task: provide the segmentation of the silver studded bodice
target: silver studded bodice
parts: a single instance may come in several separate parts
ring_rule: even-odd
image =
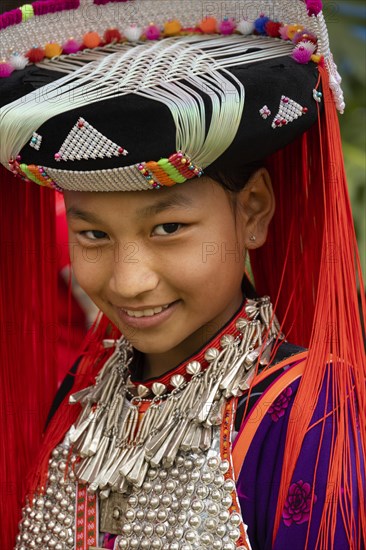
[[[103,519],[118,528],[116,543],[117,549],[147,549],[178,550],[210,549],[233,550],[247,547],[238,545],[241,534],[242,517],[232,505],[236,495],[235,481],[229,476],[230,462],[220,457],[220,434],[217,428],[213,447],[205,453],[180,452],[171,467],[149,468],[146,478],[141,488],[133,487],[128,495],[113,493],[108,501],[100,501],[100,515],[108,513],[110,517]],[[74,548],[75,520],[75,500],[77,484],[72,468],[67,468],[68,448],[63,444],[55,449],[50,460],[48,485],[44,496],[36,497],[33,506],[24,508],[15,550],[42,549],[68,550]]]

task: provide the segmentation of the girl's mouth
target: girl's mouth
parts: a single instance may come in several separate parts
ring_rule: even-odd
[[[128,326],[140,329],[154,327],[168,319],[174,312],[179,304],[180,300],[160,306],[153,306],[142,309],[135,309],[133,310],[121,308],[117,308],[117,312],[120,320]]]

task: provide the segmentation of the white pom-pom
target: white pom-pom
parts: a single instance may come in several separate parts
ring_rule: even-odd
[[[302,47],[308,51],[312,54],[314,53],[316,49],[316,45],[313,42],[309,41],[302,41],[297,44],[295,49],[299,49]]]
[[[254,30],[254,23],[250,21],[245,20],[241,20],[238,24],[236,28],[236,30],[240,33],[245,36],[252,34]]]
[[[123,31],[123,33],[125,37],[128,41],[135,42],[139,40],[143,33],[143,29],[142,28],[137,26],[138,25],[132,25],[128,27],[126,27]]]
[[[9,57],[9,62],[15,70],[20,70],[24,69],[27,65],[29,61],[28,58],[21,54],[15,53],[14,53]]]

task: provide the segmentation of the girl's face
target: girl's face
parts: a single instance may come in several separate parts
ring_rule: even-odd
[[[253,228],[253,212],[240,208],[236,214],[227,194],[216,182],[205,177],[167,189],[142,192],[64,192],[69,226],[70,252],[74,273],[80,285],[96,304],[132,343],[134,347],[145,354],[153,374],[157,375],[178,363],[197,350],[236,312],[242,302],[241,283],[244,272],[245,254]]]

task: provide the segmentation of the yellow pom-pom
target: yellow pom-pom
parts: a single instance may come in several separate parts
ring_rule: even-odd
[[[289,39],[291,40],[294,38],[295,34],[303,30],[304,28],[303,26],[299,25],[288,25],[287,28],[287,34]]]
[[[90,48],[90,49],[98,47],[101,44],[102,40],[98,33],[96,32],[87,32],[83,37],[83,43],[86,48]]]
[[[22,6],[21,5],[20,9],[22,13],[22,22],[24,22],[33,17],[34,16],[34,12],[33,7],[31,4],[26,4]]]
[[[173,36],[179,34],[182,29],[182,26],[178,20],[173,20],[166,22],[164,25],[164,34],[167,36]]]
[[[322,58],[322,56],[321,55],[313,54],[311,57],[311,59],[313,62],[319,64]]]
[[[45,53],[45,57],[50,58],[51,60],[51,58],[59,56],[62,52],[62,48],[59,44],[55,43],[47,43],[44,48]]]

